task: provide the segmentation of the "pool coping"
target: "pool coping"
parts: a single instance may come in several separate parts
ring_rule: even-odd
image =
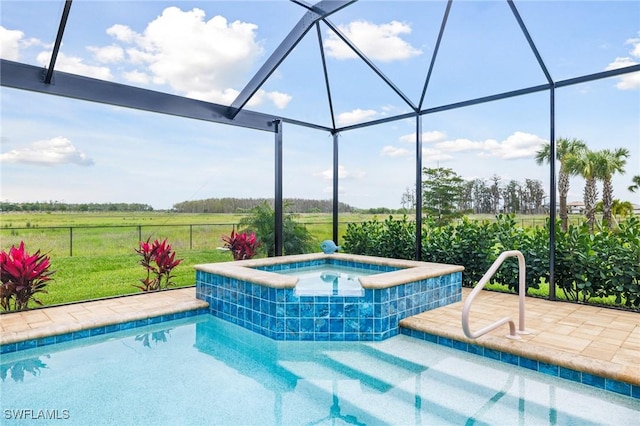
[[[557,366],[559,370],[564,369],[567,376],[573,371],[589,375],[588,382],[593,377],[617,381],[634,387],[628,391],[635,391],[634,398],[640,398],[640,351],[637,356],[639,363],[625,365],[598,359],[539,344],[530,338],[536,334],[545,333],[544,324],[530,324],[527,328],[534,327],[534,333],[519,340],[512,340],[505,337],[508,331],[505,326],[474,340],[465,336],[461,326],[459,313],[465,300],[471,290],[463,287],[463,300],[430,312],[426,312],[401,320],[400,324],[403,334],[496,359],[531,369],[531,362],[537,363],[540,371],[550,365]],[[455,323],[451,322],[451,312],[458,312]],[[476,319],[477,327],[485,325],[483,316],[480,320]],[[518,298],[512,295],[501,294],[501,297]],[[585,309],[598,309],[591,306],[579,306]],[[567,303],[565,302],[553,302],[545,300],[544,303]],[[595,387],[605,386],[604,380]],[[531,298],[527,298],[527,303],[532,303]],[[513,303],[517,309],[517,299]],[[524,360],[521,366],[519,359]]]
[[[407,260],[337,253],[332,254],[316,253],[311,254],[293,255],[287,255],[287,263],[299,263],[323,260],[333,260],[345,262],[364,263],[399,268],[399,270],[388,272],[383,272],[358,278],[364,289],[383,289],[414,281],[427,279],[464,270],[464,266]],[[271,288],[294,288],[299,278],[294,276],[286,275],[254,268],[274,265],[282,263],[282,257],[266,258],[194,265],[195,270],[235,279],[257,283]]]
[[[192,311],[204,313],[208,313],[208,303],[195,298],[195,287],[185,288],[139,294],[69,305],[63,305],[35,310],[7,313],[0,316],[0,321],[6,324],[13,322],[22,322],[22,330],[14,331],[0,331],[0,344],[5,351],[5,346],[28,341],[43,342],[47,338],[77,333],[81,333],[86,330],[99,329],[126,323],[138,323],[138,326],[147,325],[142,323],[150,319],[165,317],[164,321],[182,317],[183,313]],[[71,310],[70,320],[61,321],[56,320]],[[51,320],[45,321],[40,319],[45,309]],[[30,317],[35,319],[32,325],[28,324]],[[74,317],[74,309],[78,309],[79,314]],[[104,307],[109,304],[111,308]],[[149,303],[154,299],[155,303]]]

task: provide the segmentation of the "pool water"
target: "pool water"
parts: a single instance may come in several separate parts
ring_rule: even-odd
[[[360,284],[359,277],[375,274],[380,272],[375,270],[356,268],[352,268],[328,264],[325,265],[279,271],[277,273],[298,277],[299,280],[295,288],[295,295],[300,296],[353,296],[360,297],[364,295],[364,290]]]
[[[167,425],[186,424],[209,425],[414,424],[495,425],[532,424],[585,425],[608,424],[617,425],[636,424],[640,415],[640,401],[440,346],[399,334],[382,342],[321,342],[275,341],[209,315],[199,316],[2,355],[1,410],[2,424],[25,424],[25,420],[42,415],[34,424],[97,425]]]

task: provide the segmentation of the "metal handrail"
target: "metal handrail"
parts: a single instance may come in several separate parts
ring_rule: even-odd
[[[462,327],[466,336],[471,339],[476,339],[481,336],[506,323],[509,324],[510,333],[506,337],[513,339],[520,339],[519,334],[530,334],[525,329],[525,319],[526,269],[525,260],[523,254],[517,250],[502,252],[489,269],[483,276],[467,298],[463,307],[462,314]],[[485,327],[474,333],[469,329],[469,314],[472,302],[479,292],[483,289],[487,282],[491,279],[498,269],[507,258],[516,256],[518,258],[519,270],[519,325],[517,333],[514,322],[510,317],[505,317],[492,324]]]

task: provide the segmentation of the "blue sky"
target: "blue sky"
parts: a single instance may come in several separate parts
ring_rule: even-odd
[[[162,210],[182,201],[216,197],[273,197],[273,134],[9,89],[1,87],[1,199],[10,201],[141,202]],[[229,105],[304,13],[304,9],[288,1],[160,1],[111,2],[75,0],[72,7],[56,69],[87,76]],[[501,177],[502,181],[538,179],[548,188],[548,171],[533,160],[536,151],[549,139],[549,93],[540,93],[423,116],[424,167],[450,167],[465,179]],[[454,1],[423,106],[432,107],[546,83],[544,76],[505,1]],[[640,3],[636,1],[514,1],[554,81],[640,63]],[[415,104],[419,101],[446,3],[441,1],[359,1],[328,18]],[[625,174],[614,176],[614,197],[640,204],[640,194],[627,191],[632,176],[640,174],[640,77],[639,73],[557,89],[556,94],[556,136],[582,138],[592,150],[623,147],[630,151]],[[339,200],[357,207],[400,207],[401,194],[415,183],[415,123],[411,119],[340,133]],[[247,105],[250,110],[331,126],[316,32],[312,29]],[[409,106],[374,74],[323,24],[321,30],[338,127],[409,112]],[[0,57],[43,67],[48,63],[64,1],[0,1]],[[332,138],[329,134],[288,124],[284,126],[284,197],[331,199]],[[583,181],[573,178],[569,200],[582,200]]]

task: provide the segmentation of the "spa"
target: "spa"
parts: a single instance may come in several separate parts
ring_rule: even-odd
[[[404,318],[461,300],[462,266],[344,254],[313,253],[309,254],[200,265],[196,265],[196,296],[209,304],[210,314],[276,340],[359,341],[379,341],[398,334],[398,322]]]

